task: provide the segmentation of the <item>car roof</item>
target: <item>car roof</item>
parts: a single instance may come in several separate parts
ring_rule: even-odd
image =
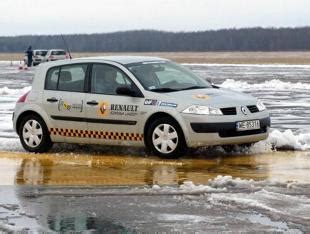
[[[51,49],[48,51],[66,51],[63,49]]]
[[[124,65],[133,63],[148,62],[153,62],[168,61],[167,59],[155,57],[145,56],[99,56],[97,57],[87,57],[74,59],[68,60],[70,59],[64,60],[59,60],[54,62],[50,62],[42,64],[43,65],[48,66],[67,65],[72,63],[87,62],[113,62],[118,63]]]
[[[145,62],[160,61],[167,60],[165,59],[156,57],[146,56],[100,56],[98,57],[90,57],[75,59],[73,60],[92,60],[110,61],[118,63],[125,65],[127,64]]]

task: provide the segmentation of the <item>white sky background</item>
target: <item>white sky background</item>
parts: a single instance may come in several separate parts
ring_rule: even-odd
[[[235,28],[260,26],[265,27],[287,27],[310,26],[310,0],[83,0],[0,0],[0,35],[48,34],[58,34],[62,33],[66,34],[77,33],[97,33],[129,30],[136,29],[153,29],[171,31],[193,31],[226,28]]]

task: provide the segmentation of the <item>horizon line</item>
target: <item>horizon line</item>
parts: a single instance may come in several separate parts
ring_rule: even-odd
[[[212,32],[216,32],[228,30],[240,30],[259,29],[263,29],[267,30],[270,29],[274,30],[289,29],[299,29],[310,28],[310,25],[306,26],[298,26],[294,27],[284,26],[279,27],[271,26],[265,27],[261,26],[245,27],[233,27],[229,28],[213,29],[200,30],[186,31],[185,30],[175,31],[171,30],[171,31],[167,30],[153,29],[134,29],[124,30],[105,32],[79,33],[69,33],[43,34],[30,34],[10,35],[0,35],[0,37],[17,37],[36,36],[57,36],[62,35],[66,36],[77,35],[89,35],[108,34],[112,34],[130,32],[135,32],[140,31],[138,32],[149,31],[167,33],[172,33],[176,34],[183,33],[193,33]]]

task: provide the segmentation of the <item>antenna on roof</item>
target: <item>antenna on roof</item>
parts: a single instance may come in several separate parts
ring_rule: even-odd
[[[68,51],[69,57],[71,60],[72,58],[72,57],[68,46],[65,39],[61,33],[61,37],[63,41],[67,51]]]

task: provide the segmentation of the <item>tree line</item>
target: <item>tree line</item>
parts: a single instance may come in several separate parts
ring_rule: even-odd
[[[192,32],[171,32],[151,30],[138,30],[109,33],[91,34],[78,34],[64,35],[70,50],[76,52],[160,52],[197,51],[275,51],[310,50],[310,27],[288,28],[261,28],[230,29],[215,30]],[[55,48],[65,48],[64,43],[60,35],[27,35],[21,36],[0,37],[0,52],[23,52],[30,44],[34,48],[44,48],[48,49]]]

